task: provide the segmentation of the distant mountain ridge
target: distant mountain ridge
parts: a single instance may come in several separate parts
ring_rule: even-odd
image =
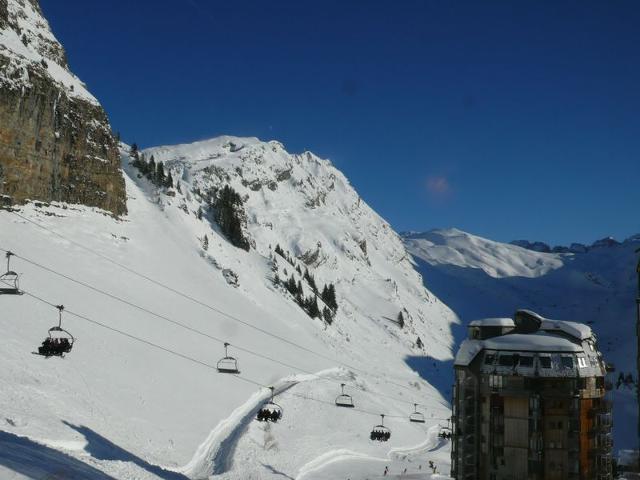
[[[619,245],[623,243],[640,242],[640,234],[635,234],[620,242],[611,236],[603,238],[594,242],[590,245],[586,245],[581,243],[572,243],[568,246],[559,245],[555,246],[551,246],[544,242],[539,241],[517,240],[511,241],[510,243],[530,250],[545,253],[585,253],[592,249]]]

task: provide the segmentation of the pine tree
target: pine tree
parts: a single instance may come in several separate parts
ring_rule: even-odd
[[[321,294],[321,298],[326,305],[334,311],[337,311],[338,307],[334,285],[330,283],[324,287]]]
[[[214,196],[213,206],[215,207],[215,218],[222,231],[232,244],[247,251],[250,249],[250,244],[244,234],[242,226],[242,219],[244,215],[243,205],[243,201],[239,194],[232,188],[226,184],[221,191],[219,191],[217,196]]]
[[[317,299],[315,295],[313,295],[309,297],[307,310],[308,314],[313,318],[319,318],[321,315],[321,313],[318,306]]]
[[[405,323],[404,318],[403,312],[401,311],[400,311],[397,318],[397,322],[399,326],[401,329],[404,328]]]
[[[156,170],[156,165],[154,156],[152,155],[146,169],[146,177],[151,180],[153,181]]]
[[[197,215],[198,220],[202,220],[203,216],[203,212],[202,207],[199,207],[196,215]]]
[[[169,170],[165,180],[164,186],[167,188],[172,188],[173,186],[173,180],[172,175],[170,170]]]
[[[317,288],[315,280],[313,276],[309,272],[308,268],[306,269],[305,270],[304,277],[306,281],[314,292],[315,293],[317,294]]]
[[[326,306],[323,309],[322,315],[324,320],[327,324],[331,325],[333,321],[333,315],[330,309]]]
[[[274,283],[275,285],[279,285],[280,283],[280,278],[277,272],[276,271],[274,278]]]
[[[209,240],[207,235],[205,234],[203,241],[203,248],[206,252],[208,250],[209,244]]]
[[[162,161],[159,161],[156,166],[156,170],[154,179],[154,183],[158,186],[163,186],[165,182],[165,177],[164,166]]]
[[[421,337],[417,337],[416,344],[417,348],[421,349],[425,346],[420,338]]]

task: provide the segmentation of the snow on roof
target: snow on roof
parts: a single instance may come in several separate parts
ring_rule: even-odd
[[[476,340],[468,339],[463,342],[455,358],[455,365],[462,366],[468,366],[478,354],[484,350],[493,350],[523,352],[582,352],[584,348],[578,343],[572,342],[570,339],[551,333],[540,331],[534,334],[508,334],[483,340]]]
[[[513,319],[509,318],[490,318],[486,319],[476,320],[470,322],[469,326],[476,327],[491,327],[495,326],[508,327],[514,327],[515,325]]]
[[[591,328],[586,325],[574,322],[546,319],[540,317],[542,321],[540,329],[532,333],[510,333],[482,340],[468,339],[463,342],[456,356],[455,365],[464,366],[469,365],[481,350],[525,351],[534,352],[583,352],[582,342],[593,336]],[[491,318],[472,321],[469,325],[473,327],[493,327],[500,326],[504,327],[515,326],[513,319],[509,318]]]
[[[570,352],[578,352],[583,350],[581,345],[573,342],[566,338],[550,333],[540,331],[534,334],[510,334],[491,338],[482,341],[485,349],[524,351]]]
[[[540,328],[547,331],[561,331],[580,340],[585,340],[592,337],[593,335],[591,328],[587,325],[575,322],[555,320],[548,319],[544,319]]]

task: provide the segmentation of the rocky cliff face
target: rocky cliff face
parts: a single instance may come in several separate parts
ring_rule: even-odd
[[[30,200],[57,201],[98,207],[118,215],[126,213],[126,198],[117,145],[104,111],[98,102],[69,70],[64,49],[52,34],[36,0],[0,0],[0,194],[5,204],[18,204]]]

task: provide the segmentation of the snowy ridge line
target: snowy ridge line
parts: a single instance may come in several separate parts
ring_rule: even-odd
[[[217,366],[205,362],[152,342],[92,319],[84,315],[65,309],[65,313],[131,339],[183,359],[207,368],[217,371]],[[283,392],[282,395],[289,395],[301,399],[335,406],[334,402],[319,399],[291,392]],[[269,389],[272,387],[238,374],[232,374],[233,377],[261,388]],[[42,298],[30,292],[21,289],[22,293],[30,297],[54,308],[59,306]],[[377,417],[381,414],[357,408],[352,408],[349,410]],[[394,418],[407,419],[409,416],[397,415],[385,415],[385,418]],[[435,420],[446,420],[449,418],[444,418],[430,417]],[[10,285],[6,281],[2,281],[6,285]],[[311,374],[313,377],[317,374]]]
[[[278,340],[321,358],[338,364],[354,371],[366,374],[372,377],[381,379],[388,383],[397,387],[405,389],[414,393],[413,389],[403,384],[391,381],[385,378],[362,369],[343,362],[338,361],[334,358],[298,344],[283,337],[279,336],[210,305],[176,289],[135,270],[92,249],[49,228],[37,222],[22,215],[15,210],[10,210],[11,213],[28,222],[97,256],[130,273],[199,305],[222,315],[231,320]],[[408,402],[412,404],[416,402]]]
[[[129,301],[79,280],[57,271],[13,252],[0,247],[0,252],[10,253],[15,257],[20,259],[34,266],[103,295],[175,325],[224,345],[227,341],[192,327]],[[315,377],[319,380],[334,384],[336,382],[315,373],[246,348],[236,344],[227,343],[238,350],[265,360],[273,362],[292,369]],[[379,392],[378,396],[386,398],[398,402],[426,407],[427,405],[385,394]],[[368,393],[366,389],[355,384],[347,384],[353,389]],[[423,396],[429,397],[439,400],[438,396],[423,392]],[[447,407],[442,410],[449,410]]]

